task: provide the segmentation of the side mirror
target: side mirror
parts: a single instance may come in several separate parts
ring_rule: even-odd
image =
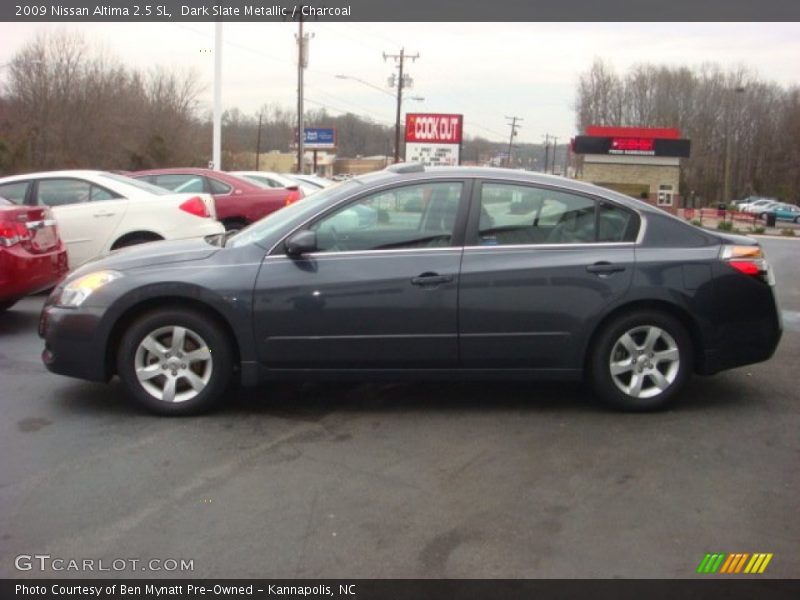
[[[313,252],[317,250],[317,235],[315,231],[307,230],[301,230],[289,237],[285,242],[285,248],[288,255],[294,257]]]

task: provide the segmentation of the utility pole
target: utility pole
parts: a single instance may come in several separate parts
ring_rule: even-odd
[[[256,151],[255,170],[258,171],[259,169],[259,159],[260,151],[261,133],[262,125],[263,109],[259,114],[257,137]]]
[[[299,32],[296,36],[298,48],[298,101],[297,110],[298,114],[297,119],[297,172],[301,174],[304,172],[304,82],[304,71],[308,64],[308,48],[310,39],[314,34],[304,34],[303,27],[304,19],[301,11],[298,16]]]
[[[383,53],[384,60],[393,59],[397,65],[398,70],[397,87],[397,101],[396,112],[395,135],[394,163],[399,163],[400,141],[400,130],[401,118],[402,96],[403,88],[411,82],[410,77],[406,83],[406,76],[404,73],[404,65],[405,59],[410,59],[414,61],[419,58],[419,53],[412,55],[405,54],[404,48],[401,48],[400,54],[391,54]],[[390,78],[391,83],[394,78]]]
[[[506,120],[510,121],[509,124],[511,128],[507,154],[507,162],[506,166],[510,168],[512,163],[511,162],[512,150],[514,137],[516,137],[517,133],[517,129],[522,127],[516,123],[525,119],[515,116],[505,116]]]
[[[554,136],[553,139],[553,148],[552,169],[551,173],[555,174],[556,159],[557,147],[557,143],[558,137]]]
[[[548,169],[549,159],[549,134],[546,134],[543,136],[545,140],[544,145],[545,155],[543,173],[547,173]]]

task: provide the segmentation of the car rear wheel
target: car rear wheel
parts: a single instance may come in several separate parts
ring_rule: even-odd
[[[12,299],[10,300],[0,301],[0,312],[3,312],[11,308],[11,307],[15,305],[18,300],[19,299]]]
[[[246,227],[247,223],[244,219],[233,218],[222,221],[226,231],[231,232],[235,232],[240,230]]]
[[[638,311],[617,318],[608,324],[600,334],[590,358],[589,373],[592,385],[598,396],[608,404],[619,409],[634,411],[647,411],[662,408],[671,401],[685,384],[691,372],[692,358],[692,344],[686,329],[678,320],[666,314],[652,311]]]
[[[141,244],[151,242],[164,240],[161,237],[154,234],[143,234],[133,234],[122,238],[118,240],[113,244],[111,249],[115,250]]]
[[[132,324],[122,337],[117,362],[118,373],[129,395],[150,411],[166,415],[184,415],[197,414],[208,410],[218,403],[229,383],[232,369],[232,354],[227,336],[213,320],[197,312],[172,309],[163,309],[147,313]]]

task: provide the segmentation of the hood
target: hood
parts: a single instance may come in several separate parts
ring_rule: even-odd
[[[104,257],[93,260],[87,263],[70,273],[69,278],[104,269],[110,269],[122,271],[155,265],[201,260],[211,256],[220,250],[220,246],[211,244],[203,238],[184,240],[158,241],[145,243],[113,251]]]

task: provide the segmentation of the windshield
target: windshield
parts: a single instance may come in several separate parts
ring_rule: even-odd
[[[166,195],[171,193],[169,190],[156,186],[140,180],[112,173],[101,173],[100,177],[112,180],[138,189],[155,195]]]
[[[305,215],[311,217],[331,196],[336,195],[351,188],[356,189],[361,185],[353,180],[330,186],[288,206],[274,212],[240,231],[225,244],[229,247],[239,247],[258,242],[278,232],[294,220]]]

